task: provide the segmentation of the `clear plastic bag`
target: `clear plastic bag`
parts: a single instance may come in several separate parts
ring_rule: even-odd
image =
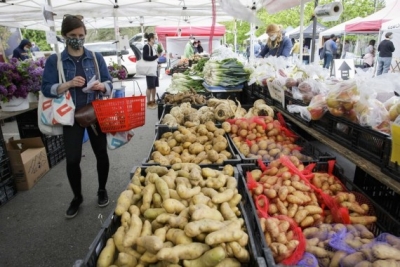
[[[360,98],[360,94],[355,80],[347,80],[338,83],[330,90],[326,97],[326,101],[328,109],[332,115],[336,116],[341,117],[345,115],[353,109],[354,104],[358,102]]]
[[[389,111],[392,106],[398,103],[400,103],[400,97],[398,96],[393,96],[387,100],[383,103],[386,109],[387,110]]]
[[[287,108],[290,113],[300,113],[300,115],[304,120],[308,121],[321,119],[328,109],[326,103],[325,97],[321,94],[320,94],[313,97],[310,103],[307,107],[295,105],[288,105]]]
[[[304,103],[309,103],[314,96],[318,94],[322,94],[325,95],[328,93],[328,89],[325,85],[325,84],[319,81],[312,79],[307,79],[305,80],[299,84],[298,89],[301,94],[302,94],[302,99]]]
[[[384,105],[379,100],[375,99],[360,99],[354,106],[354,110],[357,115],[358,121],[361,126],[369,126],[376,130],[386,133],[390,133],[390,122],[389,113],[386,109]]]

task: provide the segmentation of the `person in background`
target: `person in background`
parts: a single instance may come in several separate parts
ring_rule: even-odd
[[[389,71],[392,59],[392,54],[395,50],[394,43],[390,40],[394,37],[392,32],[387,32],[385,35],[385,40],[381,41],[378,47],[379,56],[378,59],[378,68],[377,75],[380,75]]]
[[[290,52],[290,53],[293,57],[298,58],[298,57],[300,53],[300,46],[299,39],[295,39],[295,42]]]
[[[365,49],[364,54],[369,54],[367,53],[374,54],[375,54],[375,45],[376,41],[374,40],[370,40],[368,45]]]
[[[36,45],[34,42],[31,42],[31,46],[32,45],[30,49],[30,50],[34,55],[34,52],[40,51],[40,48],[37,46]]]
[[[32,45],[30,41],[27,39],[23,39],[18,46],[18,47],[13,50],[13,58],[16,58],[20,60],[24,60],[29,59],[29,52]]]
[[[199,40],[196,42],[198,43],[197,48],[199,54],[203,53],[204,51],[203,47],[201,45],[201,41]]]
[[[341,44],[341,39],[339,38],[337,38],[335,42],[336,42],[337,50],[336,49],[336,54],[334,56],[335,59],[340,59],[342,55],[343,47],[342,42]]]
[[[260,52],[264,49],[265,45],[266,44],[262,44],[264,43],[260,40],[258,40],[258,44],[260,45]]]
[[[343,49],[344,52],[343,57],[344,58],[346,57],[346,53],[349,52],[350,52],[350,42],[347,40],[345,40],[345,43]]]
[[[106,62],[101,54],[92,52],[84,48],[85,37],[87,32],[81,16],[66,15],[62,21],[61,30],[61,34],[65,40],[66,48],[58,55],[53,53],[46,61],[42,82],[41,91],[45,97],[54,98],[62,96],[66,91],[70,92],[74,103],[77,111],[78,110],[95,100],[97,94],[109,96],[112,90],[112,78],[109,73]],[[80,164],[82,156],[82,146],[85,129],[75,122],[73,126],[63,126],[63,135],[66,158],[66,168],[68,179],[74,195],[74,197],[67,210],[65,215],[68,219],[75,217],[83,200],[81,183],[82,175]],[[96,123],[97,133],[90,127],[86,128],[88,133],[92,149],[95,155],[97,162],[98,185],[97,196],[97,203],[99,207],[106,207],[109,203],[108,195],[106,189],[106,185],[108,178],[110,164],[107,152],[107,143],[106,134],[101,131],[98,123]],[[98,64],[100,79],[95,82],[89,93],[84,93],[82,90],[96,73],[95,61],[94,54]],[[58,76],[57,61],[59,56],[61,60],[66,79],[66,83],[60,83]],[[92,164],[88,163],[87,168],[94,168]]]
[[[159,81],[158,74],[157,72],[157,76],[146,76],[147,90],[146,89],[147,103],[147,107],[150,109],[155,109],[157,106],[156,102],[155,104],[156,87],[160,86],[159,85]],[[145,38],[146,38],[148,42],[146,43],[148,44],[143,47],[143,60],[147,61],[151,61],[158,60],[159,55],[155,52],[153,47],[155,43],[156,38],[154,33],[145,33]]]
[[[261,51],[261,47],[259,43],[260,42],[254,42],[254,56],[257,57],[258,57],[258,56]]]
[[[190,38],[185,47],[184,53],[184,57],[187,58],[189,58],[193,56],[194,54],[194,49],[193,44],[195,40],[195,38],[194,37],[190,37]]]
[[[198,43],[199,42],[195,41],[193,43],[194,54],[198,54],[199,53],[198,48]]]
[[[288,57],[290,56],[290,52],[292,48],[292,43],[289,38],[283,35],[283,32],[281,27],[276,24],[271,24],[267,26],[266,33],[267,33],[269,38],[268,39],[267,43],[263,50],[259,53],[258,57],[273,56],[279,57],[281,56]]]
[[[334,40],[335,36],[333,33],[328,40],[324,43],[323,48],[321,54],[321,58],[324,59],[323,68],[329,69],[331,65],[331,63],[333,59],[333,55],[336,54],[337,47],[335,42]]]

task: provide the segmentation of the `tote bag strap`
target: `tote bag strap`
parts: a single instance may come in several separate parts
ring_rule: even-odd
[[[57,55],[57,65],[59,81],[60,84],[66,82],[65,75],[63,67],[63,64],[61,58],[61,54],[57,54],[56,57]]]
[[[99,82],[101,82],[101,78],[98,64],[97,58],[95,52],[92,51],[92,53],[94,58],[95,72],[97,78],[98,76]],[[98,91],[96,91],[96,95],[95,99],[99,99],[99,95]]]

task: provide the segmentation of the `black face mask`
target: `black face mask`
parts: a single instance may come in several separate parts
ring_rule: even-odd
[[[72,49],[77,50],[78,50],[83,47],[85,40],[85,38],[74,38],[68,37],[66,40],[66,44],[72,48]]]

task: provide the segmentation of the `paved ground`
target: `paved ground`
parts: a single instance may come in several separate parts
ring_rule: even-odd
[[[64,160],[50,170],[32,190],[19,192],[11,201],[0,207],[0,267],[71,267],[76,260],[83,258],[87,253],[90,245],[101,228],[101,220],[99,216],[107,217],[114,210],[116,200],[129,181],[129,173],[133,167],[139,165],[148,154],[154,139],[154,126],[157,120],[157,110],[146,110],[146,125],[137,129],[134,137],[128,144],[117,150],[109,151],[111,166],[107,188],[111,204],[104,208],[98,208],[97,203],[97,174],[95,170],[95,159],[89,143],[85,143],[83,147],[83,157],[81,162],[83,179],[83,191],[84,201],[77,217],[71,220],[65,219],[64,214],[73,196],[67,179]],[[15,122],[8,122],[2,128],[5,139],[14,136],[18,138],[18,129]],[[159,95],[161,96],[170,82],[170,76],[164,75],[160,81]],[[137,77],[133,79],[138,82],[144,95],[146,87],[144,77]],[[130,96],[133,92],[133,82],[124,82],[127,87],[126,94]]]

